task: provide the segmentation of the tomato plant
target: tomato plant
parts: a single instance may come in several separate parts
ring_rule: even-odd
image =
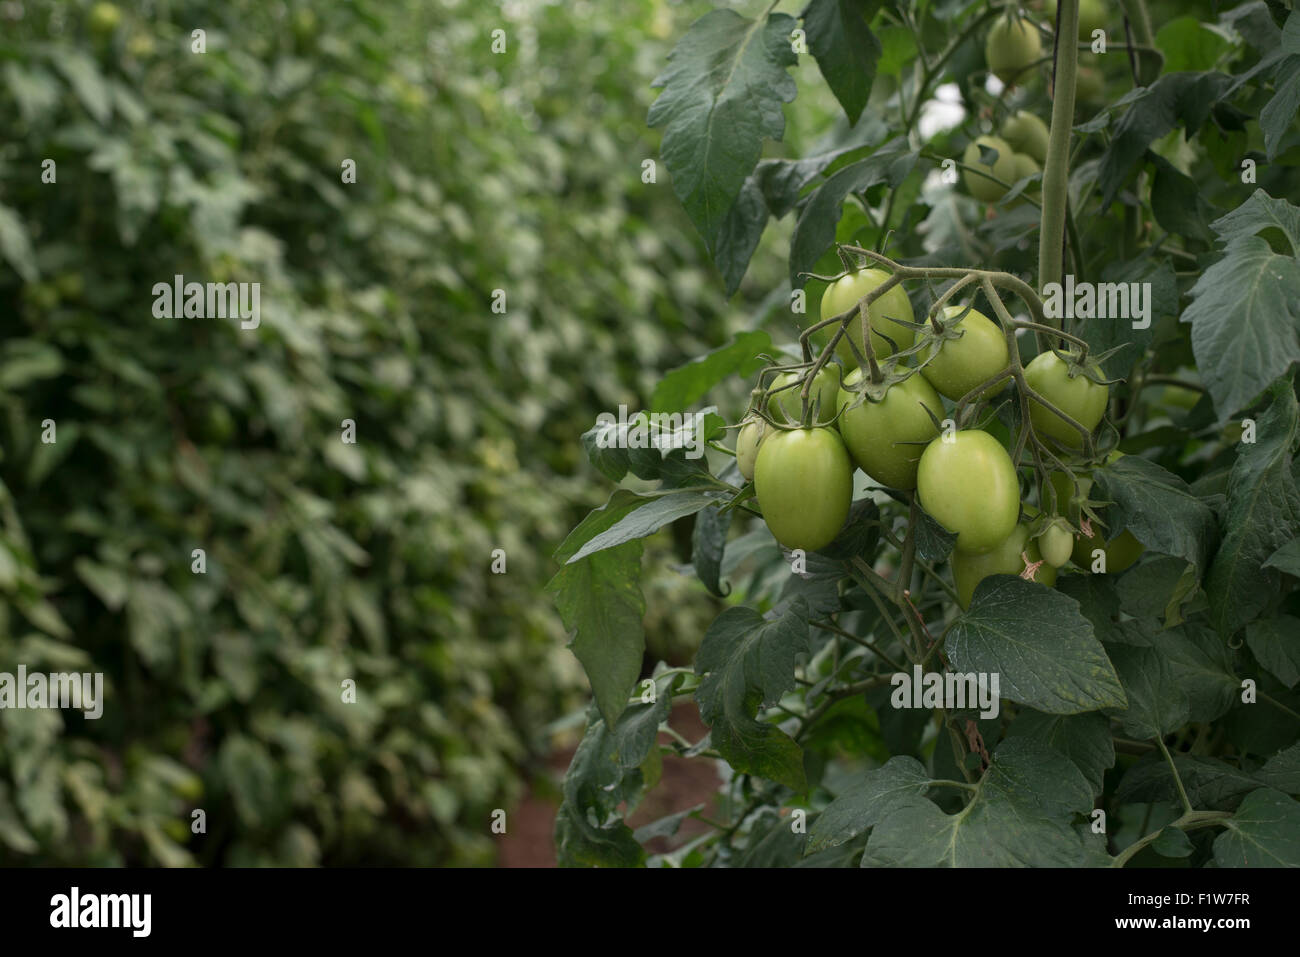
[[[587,447],[594,465],[613,478],[658,479],[658,489],[621,488],[574,531],[559,553],[576,585],[558,588],[596,699],[568,779],[556,837],[565,863],[701,866],[1300,866],[1300,674],[1293,641],[1300,630],[1300,411],[1294,374],[1300,360],[1300,210],[1292,202],[1300,139],[1296,118],[1300,16],[1281,5],[1241,4],[1228,11],[1152,0],[1098,6],[1065,0],[1050,18],[1035,4],[871,5],[811,0],[797,17],[771,9],[754,20],[721,6],[691,25],[667,62],[648,121],[663,132],[662,162],[727,291],[761,294],[764,305],[743,330],[662,377],[651,396],[654,409],[700,408],[707,462]],[[718,610],[691,666],[637,674],[638,540],[676,521],[691,528],[691,567]],[[724,761],[725,781],[695,835],[650,852],[627,823],[656,759]],[[912,671],[925,677],[998,679],[997,707],[982,712],[950,696],[920,705],[888,690]],[[664,702],[692,697],[709,737],[652,742],[651,725],[681,737]],[[814,383],[839,362],[847,366],[833,421],[814,421]],[[799,400],[776,419],[770,403],[775,382],[799,382]],[[804,39],[825,83],[796,71]],[[1097,543],[1107,563],[1084,562],[1079,542]],[[757,419],[767,430],[747,483]],[[734,451],[720,438],[748,419]],[[831,122],[810,103],[844,113]]]

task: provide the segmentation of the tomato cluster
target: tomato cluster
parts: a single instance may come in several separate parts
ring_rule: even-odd
[[[967,608],[980,580],[992,574],[1016,574],[1052,586],[1059,568],[1072,561],[1084,571],[1122,571],[1142,550],[1129,531],[1104,542],[1089,515],[1105,522],[1087,499],[1091,480],[1053,471],[1044,512],[1022,499],[1021,478],[1009,451],[993,433],[977,428],[952,428],[952,418],[964,407],[997,398],[1013,378],[1022,381],[1034,435],[1060,449],[1062,462],[1085,444],[1081,428],[1094,431],[1103,417],[1110,392],[1095,362],[1049,349],[1039,354],[1019,375],[1010,360],[1011,340],[1003,326],[968,304],[933,309],[927,325],[914,322],[912,308],[901,283],[893,283],[868,306],[865,299],[892,279],[883,269],[854,270],[831,283],[822,298],[821,316],[832,333],[844,329],[838,345],[854,344],[837,355],[852,369],[841,378],[840,366],[831,356],[774,378],[740,429],[735,452],[740,473],[752,483],[764,519],[777,541],[790,549],[819,550],[835,540],[850,514],[855,466],[884,488],[915,493],[924,511],[956,537],[950,561],[959,603]],[[1016,117],[1011,133],[1028,148],[1041,148],[1035,123]],[[812,335],[828,347],[829,334]],[[960,404],[956,411],[945,406],[945,399]],[[863,313],[869,335],[863,342]]]

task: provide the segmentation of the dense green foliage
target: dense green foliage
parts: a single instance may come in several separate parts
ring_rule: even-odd
[[[1078,0],[1059,0],[1060,20],[1037,2],[817,0],[797,5],[718,5],[682,32],[660,75],[647,122],[663,134],[659,155],[728,292],[754,281],[751,254],[773,233],[788,235],[788,286],[766,327],[722,343],[661,380],[644,404],[653,412],[719,407],[701,426],[714,448],[704,461],[587,444],[593,463],[613,481],[658,479],[658,487],[619,488],[564,539],[551,588],[595,693],[585,736],[567,774],[556,836],[562,863],[610,866],[1300,866],[1300,413],[1295,372],[1300,359],[1300,10],[1273,0],[1220,5],[1138,0],[1087,5],[1106,36],[1057,43],[1078,27]],[[782,442],[813,422],[815,379],[831,362],[862,370],[839,424],[864,469],[902,427],[886,398],[949,347],[948,391],[913,484],[911,472],[856,474],[848,520],[841,520],[839,459],[812,470],[805,458],[765,470],[763,437],[752,484],[735,467],[724,426],[762,417]],[[692,527],[693,567],[715,610],[692,666],[658,667],[652,685],[638,682],[642,596],[662,572],[641,567],[642,538],[670,524]],[[633,829],[626,821],[655,784],[664,754],[724,764],[717,801]],[[773,145],[828,90],[846,119],[812,150]],[[1008,348],[987,363],[957,336],[947,304],[979,311]],[[802,421],[790,426],[764,416],[774,380],[802,379]],[[709,732],[698,740],[663,734],[674,697],[692,697]],[[905,312],[916,343],[887,357],[874,338]],[[848,301],[817,307],[864,265],[886,271]],[[666,852],[653,845],[691,816],[704,826]],[[855,431],[852,414],[868,404],[891,428]],[[951,690],[963,675],[994,693],[978,702]],[[1007,56],[1008,23],[1030,42]],[[901,288],[911,308],[876,309]],[[753,388],[751,402],[734,400],[739,382]],[[834,503],[838,536],[823,527]]]
[[[28,1],[1,14],[0,61],[0,668],[103,670],[108,701],[98,722],[69,711],[0,711],[0,863],[485,863],[494,857],[489,814],[519,798],[521,774],[582,681],[540,587],[551,573],[548,547],[597,494],[577,443],[591,407],[612,408],[702,344],[725,337],[722,296],[668,190],[639,180],[656,138],[635,119],[645,112],[671,20],[657,1],[530,9],[412,2],[122,4],[115,26],[99,4]],[[261,326],[245,331],[233,319],[154,318],[152,286],[177,274],[199,282],[261,282]],[[190,834],[191,808],[206,810],[208,833]],[[194,548],[206,550],[206,574],[191,571]],[[341,442],[343,419],[355,420],[356,444]],[[493,53],[491,30],[506,30],[506,52]],[[344,680],[356,681],[357,703],[341,702]],[[193,29],[206,30],[206,53],[192,51]],[[44,419],[54,420],[56,442],[40,441]],[[343,161],[356,162],[355,184],[342,182]],[[56,182],[42,182],[43,160],[54,160]],[[490,571],[500,547],[507,573]]]

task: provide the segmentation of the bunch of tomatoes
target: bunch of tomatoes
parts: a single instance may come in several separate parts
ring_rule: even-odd
[[[1015,342],[1003,327],[969,305],[938,305],[925,324],[917,323],[901,281],[867,299],[892,277],[880,268],[855,268],[830,284],[821,302],[822,338],[833,337],[839,363],[831,360],[829,340],[818,360],[781,372],[768,384],[766,371],[737,439],[735,452],[742,477],[751,481],[764,519],[776,540],[789,549],[818,550],[832,544],[845,525],[851,509],[855,466],[884,488],[915,493],[923,509],[955,538],[950,562],[959,602],[968,608],[978,582],[992,574],[1015,574],[1052,586],[1059,568],[1072,560],[1083,570],[1119,572],[1135,561],[1142,547],[1127,531],[1108,543],[1091,521],[1090,478],[1052,470],[1043,509],[1022,500],[1018,466],[1000,440],[980,427],[957,428],[942,398],[964,406],[998,398],[1013,377],[1009,353]],[[1096,363],[1081,355],[1048,349],[1022,370],[1031,397],[1028,419],[1036,437],[1066,457],[1080,451],[1105,414],[1110,391]]]

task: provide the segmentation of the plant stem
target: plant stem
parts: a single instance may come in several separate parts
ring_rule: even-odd
[[[1057,43],[1053,88],[1053,105],[1048,148],[1043,177],[1043,193],[1038,266],[1038,289],[1050,282],[1061,281],[1068,187],[1070,136],[1073,123],[1078,54],[1077,43]],[[1058,36],[1078,37],[1078,0],[1060,0],[1058,11]]]
[[[1186,791],[1171,754],[1161,737],[1156,737],[1155,740],[1165,760],[1169,765],[1185,814],[1190,814],[1194,812]]]
[[[1233,817],[1232,813],[1221,811],[1190,811],[1167,826],[1173,827],[1186,831],[1223,824]],[[1111,867],[1121,868],[1142,849],[1155,841],[1163,829],[1161,829],[1146,835],[1127,848],[1112,860]]]

